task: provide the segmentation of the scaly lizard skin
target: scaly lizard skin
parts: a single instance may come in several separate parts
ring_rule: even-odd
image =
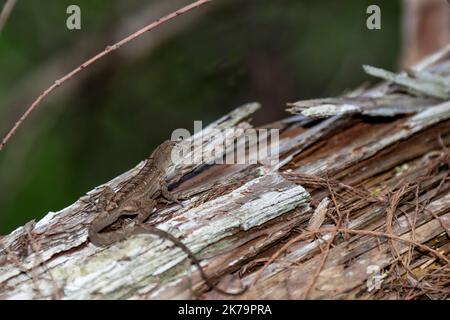
[[[110,187],[106,187],[102,192],[99,199],[96,210],[99,214],[92,223],[88,231],[88,235],[91,242],[97,246],[107,246],[124,239],[134,234],[152,234],[168,240],[172,242],[187,254],[189,258],[198,268],[201,276],[207,285],[220,293],[227,295],[239,295],[246,291],[248,287],[245,287],[236,292],[228,292],[216,287],[204,271],[195,255],[178,239],[166,231],[147,225],[143,223],[149,216],[155,208],[156,201],[155,199],[161,195],[171,202],[179,202],[168,190],[165,178],[166,171],[172,163],[171,156],[172,149],[177,143],[167,140],[155,149],[148,159],[143,168],[129,181],[118,191],[114,192]],[[131,223],[124,227],[115,231],[102,233],[101,231],[116,222],[120,217],[130,215],[137,215],[135,223]]]
[[[100,233],[102,230],[116,222],[120,217],[130,215],[137,215],[136,219],[138,223],[144,222],[152,212],[156,203],[155,200],[160,195],[173,202],[179,202],[167,191],[167,182],[163,179],[167,168],[172,164],[171,157],[171,152],[175,142],[167,140],[155,149],[146,162],[143,168],[129,181],[118,191],[114,192],[110,187],[106,187],[102,192],[97,207],[98,217],[94,220],[89,228],[89,239],[94,245],[101,246],[107,246],[123,239],[134,233],[134,226],[129,226],[112,232]]]

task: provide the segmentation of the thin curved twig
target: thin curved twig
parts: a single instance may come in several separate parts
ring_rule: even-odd
[[[76,68],[61,78],[57,80],[43,92],[37,98],[28,108],[15,124],[11,130],[6,135],[3,139],[0,145],[0,151],[1,151],[23,122],[46,97],[65,82],[79,73],[84,69],[110,53],[118,49],[129,42],[165,23],[181,15],[212,1],[213,0],[199,0],[169,14],[153,22],[142,28],[118,42],[112,45],[106,47],[103,51],[86,61]]]
[[[15,5],[17,0],[6,0],[6,1],[4,5],[0,14],[0,34],[3,29]]]

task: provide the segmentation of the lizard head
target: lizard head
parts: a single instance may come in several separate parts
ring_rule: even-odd
[[[172,149],[176,146],[177,142],[170,140],[166,140],[154,150],[151,157],[152,157],[155,164],[162,168],[163,167],[168,167],[173,164],[172,157]]]

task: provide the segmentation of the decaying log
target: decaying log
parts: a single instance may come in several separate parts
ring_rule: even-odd
[[[171,244],[149,236],[137,236],[106,249],[100,249],[87,242],[87,226],[95,216],[89,212],[89,204],[83,198],[71,206],[57,213],[50,213],[38,223],[32,222],[18,229],[2,240],[2,260],[0,281],[3,285],[2,298],[39,298],[62,297],[69,299],[106,298],[188,298],[192,295],[185,254]],[[153,223],[179,237],[193,252],[201,257],[205,254],[214,256],[203,259],[207,273],[217,277],[235,270],[241,262],[251,258],[295,227],[300,216],[309,210],[309,194],[304,188],[289,181],[277,173],[266,173],[260,169],[252,170],[245,183],[208,201],[194,195],[205,190],[218,191],[231,183],[232,175],[216,187],[204,180],[203,185],[182,194],[191,196],[182,209],[177,205],[158,212]],[[224,128],[233,126],[260,106],[251,103],[236,110],[206,128],[205,133],[214,128]],[[134,169],[106,184],[114,189],[122,182],[138,172],[143,162]],[[193,274],[193,284],[200,283],[199,275]],[[218,256],[216,250],[224,253]],[[188,170],[196,169],[189,166]]]
[[[313,299],[328,298],[413,299],[419,297],[442,299],[449,298],[450,262],[450,111],[449,92],[450,59],[448,50],[424,62],[412,72],[396,75],[376,69],[365,69],[390,81],[368,89],[355,91],[343,97],[302,101],[290,105],[289,111],[301,114],[264,127],[280,129],[280,163],[269,166],[269,157],[254,164],[230,164],[202,165],[192,159],[191,154],[174,165],[167,173],[175,192],[183,197],[182,205],[161,205],[147,222],[171,233],[184,242],[201,261],[206,273],[222,288],[232,291],[246,284],[250,289],[236,299]],[[96,215],[92,211],[92,201],[99,192],[100,186],[69,207],[57,212],[51,212],[38,222],[32,221],[0,239],[0,299],[93,299],[132,299],[227,298],[208,288],[183,252],[171,243],[153,236],[137,235],[106,248],[98,248],[87,241],[87,228]],[[225,137],[230,144],[253,126],[244,120],[259,108],[259,104],[248,104],[204,128],[203,135],[213,136],[214,129],[236,128]],[[105,184],[114,189],[137,173],[144,163],[140,163],[135,168]],[[207,153],[217,142],[213,140],[200,141]],[[214,153],[207,161],[222,157],[225,153]],[[202,139],[199,133],[190,140]]]

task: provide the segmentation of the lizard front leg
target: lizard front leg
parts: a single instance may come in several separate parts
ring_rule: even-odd
[[[98,211],[103,211],[107,208],[106,207],[115,194],[114,190],[110,187],[109,186],[105,186],[103,190],[102,189],[98,197],[98,201],[96,205],[97,212]]]
[[[87,205],[86,212],[101,212],[105,210],[107,205],[111,199],[112,199],[115,194],[115,193],[112,188],[108,186],[104,186],[101,190],[97,191],[93,194],[86,196],[81,197],[80,200]],[[98,199],[97,201],[95,200]]]
[[[148,199],[144,200],[132,200],[128,201],[118,208],[114,209],[112,212],[104,211],[99,216],[92,224],[89,230],[89,237],[92,243],[98,246],[106,246],[122,240],[134,233],[135,226],[144,222],[152,212],[154,207],[155,201],[152,199]],[[122,216],[135,215],[137,212],[137,217],[135,218],[135,222],[131,222],[125,225],[125,226],[114,231],[101,233],[101,230],[117,221]]]
[[[140,224],[144,222],[152,213],[155,208],[155,200],[151,198],[150,198],[143,200],[139,201],[139,209],[138,214],[136,218],[137,223]]]
[[[178,196],[172,193],[168,190],[168,186],[167,183],[163,182],[162,184],[161,182],[161,193],[162,197],[166,200],[167,203],[176,203],[182,205],[178,198]]]

